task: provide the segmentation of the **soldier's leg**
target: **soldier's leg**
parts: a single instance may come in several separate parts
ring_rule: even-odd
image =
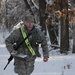
[[[17,73],[19,75],[29,75],[33,72],[34,68],[34,64],[35,60],[31,61],[20,61],[18,65],[17,64],[16,62],[14,70],[16,74]]]
[[[25,75],[27,74],[21,73],[17,74],[20,75]]]
[[[22,71],[20,71],[16,74],[21,75],[27,75],[26,72],[27,71],[22,69]]]
[[[33,72],[34,68],[34,64],[35,60],[33,61],[27,62],[27,75],[29,75]]]
[[[15,63],[14,72],[18,74],[19,75],[27,75],[26,72],[26,68],[25,61],[20,61],[19,63]]]

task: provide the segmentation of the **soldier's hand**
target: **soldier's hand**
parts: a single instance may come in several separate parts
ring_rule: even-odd
[[[47,62],[49,57],[45,56],[43,59],[44,62]]]
[[[11,53],[12,56],[15,56],[17,53],[17,51],[13,50]]]

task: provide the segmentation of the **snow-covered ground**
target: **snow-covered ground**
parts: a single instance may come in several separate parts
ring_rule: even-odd
[[[43,58],[41,57],[42,58],[37,58],[35,62],[35,67],[34,72],[30,75],[75,75],[75,54],[72,54],[71,52],[67,55],[61,54],[55,50],[51,51],[50,50],[50,54],[49,61],[47,62],[43,62]],[[10,56],[4,44],[4,40],[7,36],[8,34],[9,36],[8,32],[3,32],[5,33],[0,32],[0,75],[18,75],[14,73],[14,68],[13,63],[14,61],[11,62],[6,69],[7,70],[3,70],[3,69],[7,63],[9,56]],[[40,48],[39,48],[40,50],[42,49]]]
[[[63,55],[52,55],[54,54],[50,55],[49,61],[47,62],[43,62],[42,59],[44,58],[37,58],[35,62],[35,67],[34,72],[30,75],[75,75],[75,54]],[[8,57],[9,59],[9,54],[4,46],[0,47],[0,75],[18,75],[14,73],[14,70],[13,61],[10,63],[6,69],[7,70],[3,70],[3,69],[5,66],[7,62]]]

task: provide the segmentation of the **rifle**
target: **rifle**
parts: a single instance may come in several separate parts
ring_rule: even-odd
[[[27,36],[27,37],[23,39],[20,43],[15,46],[14,49],[16,50],[21,46],[19,45],[23,45],[21,44],[31,35],[31,31]],[[4,70],[5,70],[9,63],[13,60],[13,56],[11,54],[9,58],[8,57],[8,62],[4,68]]]

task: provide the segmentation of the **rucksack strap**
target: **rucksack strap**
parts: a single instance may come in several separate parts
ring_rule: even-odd
[[[36,54],[29,41],[28,38],[25,40],[25,43],[32,55],[32,56],[36,55]],[[26,38],[27,37],[24,27],[25,26],[21,26],[21,32],[23,36],[23,38]]]

